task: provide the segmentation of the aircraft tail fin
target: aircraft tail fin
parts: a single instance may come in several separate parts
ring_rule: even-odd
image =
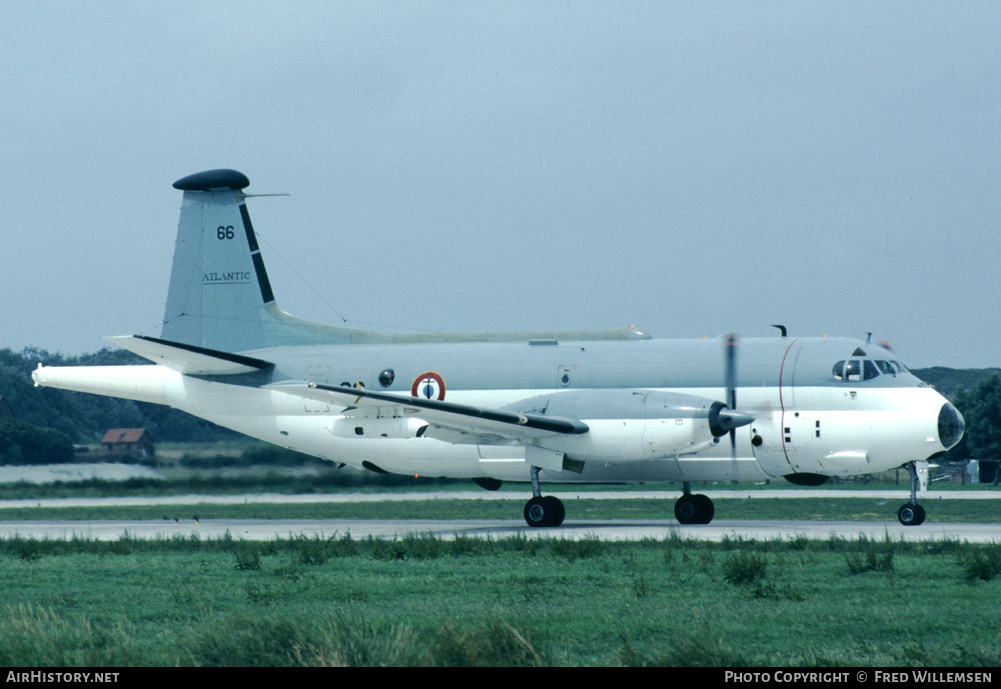
[[[219,169],[188,175],[172,185],[183,192],[183,196],[169,288],[161,333],[161,340],[217,352],[235,353],[281,346],[337,344],[479,342],[646,339],[651,336],[631,328],[593,331],[522,331],[506,333],[385,333],[323,324],[291,316],[277,306],[245,200],[249,196],[242,191],[251,183],[246,176],[234,170]]]
[[[338,344],[352,341],[354,330],[324,325],[292,317],[278,309],[246,204],[244,191],[250,180],[238,171],[221,169],[193,174],[177,181],[173,186],[184,192],[161,336],[165,340],[226,352],[237,352],[283,345]]]

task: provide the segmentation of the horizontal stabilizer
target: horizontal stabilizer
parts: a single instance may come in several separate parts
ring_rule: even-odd
[[[383,415],[387,412],[387,404],[393,409],[394,415],[408,415],[418,417],[433,425],[478,436],[489,435],[514,440],[526,440],[556,434],[580,435],[588,432],[589,428],[585,423],[575,419],[523,413],[502,409],[484,408],[407,396],[369,391],[364,389],[312,383],[290,382],[270,385],[266,388],[328,403],[353,407],[376,406]]]
[[[270,369],[274,366],[272,363],[254,358],[141,335],[109,337],[105,339],[115,344],[153,362],[187,375],[232,375]]]

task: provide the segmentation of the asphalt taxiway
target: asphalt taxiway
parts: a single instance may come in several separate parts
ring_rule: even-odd
[[[402,538],[415,535],[430,535],[445,539],[460,537],[503,538],[510,537],[623,540],[679,538],[712,541],[731,539],[759,540],[826,539],[833,537],[904,541],[950,540],[979,543],[1001,542],[1001,524],[926,523],[917,527],[905,527],[895,522],[734,520],[714,520],[710,525],[680,525],[674,520],[568,520],[559,528],[530,528],[521,520],[256,520],[220,519],[195,521],[188,519],[154,521],[103,520],[83,521],[0,521],[0,538],[69,539],[75,537],[97,540],[116,540],[125,535],[142,539],[168,539],[180,536],[213,539],[229,536],[235,539],[259,541],[300,536],[329,538],[349,535],[353,538]]]
[[[34,499],[0,500],[0,508],[125,506],[276,503],[282,504],[388,502],[423,500],[457,500],[514,501],[524,503],[530,493],[527,487],[522,491],[445,491],[364,493],[270,494],[212,495],[208,494],[124,497],[54,498]],[[909,494],[907,490],[791,489],[720,490],[699,490],[713,500],[727,499],[840,498],[868,498],[879,501],[906,501]],[[605,490],[584,490],[563,489],[545,491],[547,495],[553,495],[564,501],[579,499],[663,499],[669,510],[681,491]],[[984,499],[1001,501],[1001,491],[981,490],[948,490],[944,491],[926,491],[918,494],[919,502],[926,503],[940,499]]]

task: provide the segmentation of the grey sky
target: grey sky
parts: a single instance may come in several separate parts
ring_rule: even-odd
[[[181,199],[171,182],[195,171],[230,166],[250,176],[249,193],[290,192],[292,197],[249,200],[279,305],[297,316],[352,325],[440,330],[636,327],[661,337],[773,335],[770,323],[785,323],[795,335],[874,333],[892,342],[910,366],[1001,367],[997,283],[1001,221],[1001,9],[999,3],[459,2],[121,2],[44,3],[0,1],[0,232],[0,347],[36,346],[70,354],[100,349],[105,335],[159,332]]]

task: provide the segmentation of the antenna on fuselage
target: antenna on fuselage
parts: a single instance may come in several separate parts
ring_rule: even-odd
[[[783,338],[787,337],[787,330],[786,326],[778,324],[773,324],[772,327],[779,329]]]

